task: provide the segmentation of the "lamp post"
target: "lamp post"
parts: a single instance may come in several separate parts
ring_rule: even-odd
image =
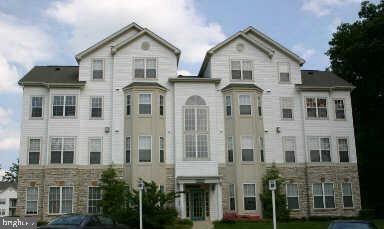
[[[272,192],[272,199],[273,215],[273,229],[276,229],[276,217],[275,196],[276,184],[276,180],[269,180],[269,190],[273,191]]]
[[[144,188],[144,182],[140,179],[138,183],[139,195],[139,213],[140,229],[143,229],[142,214],[142,192]]]

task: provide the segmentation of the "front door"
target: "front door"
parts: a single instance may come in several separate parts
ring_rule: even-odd
[[[203,190],[199,189],[195,190],[191,190],[189,193],[189,198],[188,198],[190,203],[189,204],[191,214],[191,220],[205,220],[205,208],[206,200],[205,193]]]

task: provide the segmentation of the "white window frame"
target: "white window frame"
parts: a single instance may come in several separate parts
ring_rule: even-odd
[[[332,150],[332,138],[329,136],[306,136],[307,148],[307,153],[309,160],[309,162],[314,163],[332,163],[334,158]],[[319,149],[318,147],[319,152],[320,160],[319,162],[312,162],[311,157],[310,150],[311,152],[310,143],[310,138],[317,138]],[[329,139],[330,161],[323,161],[322,153],[321,140],[323,138],[327,138]]]
[[[25,199],[26,203],[25,208],[25,214],[28,215],[38,215],[39,213],[39,187],[37,186],[31,186],[27,187],[27,188],[25,192]],[[36,213],[27,213],[27,211],[28,201],[34,201],[34,202],[36,201],[37,205]],[[37,200],[32,200],[28,200],[28,192],[28,188],[36,188],[37,190]]]
[[[287,163],[297,163],[297,144],[296,137],[294,136],[283,136],[282,139],[283,152],[284,162]],[[290,151],[288,150],[287,150],[286,146],[286,142],[288,141],[290,140],[294,141],[294,162],[287,162],[286,157],[286,151]]]
[[[91,150],[90,152],[91,146],[90,147],[91,140],[100,140],[100,163],[98,163],[99,164],[102,164],[102,160],[103,148],[103,138],[101,137],[89,137],[88,140],[88,157],[89,161],[88,161],[90,165],[97,165],[97,162],[96,164],[91,164],[91,160],[90,162],[91,156]]]
[[[337,150],[337,154],[339,161],[337,162],[342,163],[351,163],[351,153],[350,146],[349,137],[345,136],[339,136],[337,137],[336,138],[336,144]],[[346,139],[347,143],[348,155],[348,162],[341,162],[340,152],[340,148],[339,141],[341,139]]]
[[[244,183],[242,184],[243,194],[243,207],[244,211],[249,212],[253,212],[257,211],[257,194],[256,183]],[[245,198],[247,197],[254,197],[255,199],[255,209],[250,210],[246,210],[245,207]],[[254,186],[255,196],[245,196],[245,185],[252,185]]]
[[[42,150],[42,137],[29,137],[28,140],[27,155],[27,159],[28,165],[39,165],[41,164]],[[40,144],[39,149],[39,160],[37,164],[30,164],[29,162],[30,156],[30,152],[38,152],[36,151],[31,151],[30,148],[30,141],[33,139],[38,139]]]
[[[295,183],[288,183],[285,185],[286,201],[287,205],[287,209],[295,211],[296,210],[300,210],[300,199],[299,184]],[[298,204],[298,208],[290,209],[288,207],[288,198],[297,198]],[[289,196],[288,193],[288,185],[295,185],[297,189],[297,196]]]
[[[229,203],[229,211],[234,211],[238,210],[237,209],[236,202],[236,185],[233,183],[232,183],[228,185],[228,193],[229,199],[228,197]],[[231,207],[231,198],[235,199],[234,200],[234,209],[232,210]],[[233,189],[233,196],[231,196],[230,191],[232,185]]]
[[[104,100],[103,96],[91,96],[90,99],[90,107],[89,105],[90,109],[89,118],[92,120],[100,120],[104,118]],[[101,99],[101,117],[92,117],[92,113],[93,105],[92,107],[93,102],[91,101],[94,99]],[[94,108],[98,108],[100,107],[96,107]]]
[[[159,95],[159,115],[160,117],[164,117],[165,115],[165,96],[163,95]],[[162,111],[163,109],[163,114],[161,114],[161,108],[163,108]],[[162,104],[161,102],[162,100]]]
[[[128,115],[128,117],[132,115],[132,94],[127,94],[125,98],[126,98],[126,102],[125,113],[127,117]],[[129,111],[131,112],[128,114],[128,106],[130,107]],[[129,100],[128,98],[129,96]]]
[[[254,136],[250,135],[241,135],[240,138],[240,144],[241,158],[241,162],[246,163],[251,163],[255,162],[255,141]],[[243,139],[244,137],[248,137],[252,139],[252,148],[253,156],[253,160],[249,161],[244,161],[243,158],[243,151],[241,150],[246,149],[250,149],[248,148],[243,148]]]
[[[329,98],[324,96],[307,96],[309,97],[304,97],[305,115],[307,120],[328,120],[329,118]],[[326,105],[325,107],[327,111],[327,116],[325,117],[319,117],[319,112],[318,99],[325,99],[326,101]],[[309,117],[308,114],[308,108],[315,108],[316,110],[316,117]],[[308,107],[307,104],[307,99],[315,99],[315,102],[316,106],[314,107]]]
[[[260,155],[260,162],[263,162],[261,163],[265,162],[265,141],[263,136],[259,136],[260,152],[259,151]]]
[[[342,197],[343,207],[345,209],[353,209],[355,208],[355,204],[353,192],[353,186],[352,182],[344,182],[340,184],[341,188]],[[350,194],[352,201],[352,207],[345,207],[344,197],[345,195],[344,196],[343,185],[345,184],[349,184],[351,188],[351,196]]]
[[[102,212],[101,206],[100,208],[100,212],[96,213],[90,213],[89,210],[89,201],[101,201],[102,199],[102,190],[100,186],[88,186],[88,191],[87,206],[87,213],[90,214],[101,214]],[[90,199],[90,188],[100,188],[100,199]]]
[[[48,215],[60,215],[64,214],[62,211],[63,192],[63,188],[72,188],[72,202],[71,213],[74,213],[74,197],[75,195],[74,190],[74,186],[49,186],[48,189]],[[60,192],[60,196],[59,200],[60,206],[59,213],[53,213],[49,212],[49,208],[50,200],[49,195],[50,197],[51,188],[59,188]],[[68,213],[64,213],[66,214],[68,214]]]
[[[93,58],[91,61],[91,80],[94,81],[100,81],[104,80],[105,76],[105,60],[102,58]],[[94,72],[95,61],[101,61],[102,63],[102,78],[100,79],[95,79],[93,74]]]
[[[250,59],[230,59],[229,67],[230,69],[230,80],[233,81],[254,81],[254,61]],[[232,61],[239,61],[240,63],[240,79],[233,79],[232,72]],[[243,70],[244,72],[244,66],[243,66],[246,61],[252,62],[251,63],[252,68],[251,71],[252,75],[252,79],[244,79]]]
[[[312,205],[313,209],[336,209],[335,189],[335,184],[331,182],[322,182],[320,183],[313,183],[312,186]],[[332,184],[333,191],[333,195],[334,207],[332,208],[327,208],[326,205],[325,196],[326,198],[324,184]],[[322,196],[323,204],[324,208],[316,208],[315,205],[314,185],[315,184],[321,184],[322,188]],[[318,196],[320,195],[315,195]]]
[[[239,114],[241,117],[245,117],[249,116],[248,117],[253,115],[253,107],[252,109],[253,105],[252,104],[253,102],[251,94],[239,94],[238,97],[238,108]],[[241,114],[241,111],[240,106],[243,105],[249,105],[250,107],[250,114]],[[250,103],[248,104],[241,104],[240,101],[240,97],[242,96],[248,96],[250,99]]]
[[[152,57],[146,56],[148,57],[134,57],[133,60],[132,68],[133,70],[133,79],[138,80],[154,80],[158,79],[158,58],[156,57]],[[136,70],[135,65],[135,61],[139,59],[143,59],[144,61],[144,77],[142,78],[136,78],[135,71]],[[148,78],[147,75],[147,59],[154,59],[155,61],[155,68],[156,74],[154,78]]]
[[[30,98],[29,116],[30,119],[35,120],[39,120],[44,119],[44,104],[45,96],[41,95],[31,95]],[[32,101],[34,97],[41,97],[42,101],[42,105],[41,106],[42,112],[41,117],[32,117],[32,112],[33,106]]]
[[[69,164],[67,165],[75,164],[76,160],[77,141],[77,138],[73,136],[52,136],[50,137],[49,138],[49,150],[48,155],[49,153],[49,159],[48,163],[51,164]],[[64,145],[64,138],[73,138],[74,140],[74,150],[73,159],[73,163],[63,163],[63,159]],[[52,143],[52,139],[54,138],[61,138],[61,162],[59,163],[51,163],[51,155],[52,149],[51,151]]]
[[[152,93],[144,92],[143,93],[139,93],[138,95],[138,99],[137,114],[140,116],[151,116],[152,114]],[[150,113],[148,114],[141,114],[140,111],[140,104],[147,105],[149,104],[150,106]],[[140,96],[143,95],[150,95],[150,103],[140,103]],[[132,114],[132,111],[131,112]]]
[[[226,95],[224,100],[226,101],[224,101],[225,105],[225,116],[227,117],[231,117],[233,113],[233,107],[232,96],[230,95]],[[230,115],[227,114],[227,108],[230,107]],[[227,102],[227,98],[229,98],[230,103],[228,106]]]
[[[278,82],[281,84],[290,84],[292,81],[291,72],[291,68],[289,62],[278,62],[277,66],[278,76]],[[281,81],[280,73],[288,73],[289,75],[289,80],[287,81]],[[286,65],[288,69],[288,72],[285,72],[281,71],[281,69],[282,65]]]
[[[335,120],[339,121],[343,121],[347,120],[346,113],[346,106],[345,99],[343,98],[333,98],[334,111],[335,119]],[[336,101],[341,101],[343,102],[343,106],[344,118],[337,118],[337,114],[336,112],[337,110]]]
[[[152,163],[152,154],[153,148],[152,135],[139,135],[138,138],[138,143],[137,145],[138,149],[137,153],[138,151],[138,163],[143,164],[148,163]],[[150,137],[150,161],[148,162],[140,162],[140,137]],[[132,152],[131,153],[132,155]]]
[[[58,119],[62,118],[67,119],[75,119],[77,118],[78,110],[78,95],[69,94],[69,95],[56,94],[51,96],[51,117],[54,119]],[[54,101],[54,97],[56,97],[57,96],[62,96],[64,97],[63,104],[63,115],[61,116],[55,116],[53,113]],[[74,96],[75,98],[75,112],[74,116],[66,116],[65,113],[67,105],[66,104],[67,97],[71,97],[69,96]]]
[[[124,159],[125,159],[124,163],[126,164],[130,164],[132,161],[132,140],[131,136],[126,136],[125,139],[125,145],[124,149],[125,147],[124,156],[125,154]],[[130,150],[129,157],[130,155],[129,159],[129,162],[127,162],[127,141],[129,138],[129,152]]]
[[[235,150],[234,137],[232,136],[228,136],[227,138],[227,142],[226,146],[227,150],[227,159],[226,161],[231,164],[235,162]],[[228,146],[232,145],[232,161],[229,161],[229,153],[230,147]]]
[[[166,147],[165,144],[166,144],[165,137],[161,136],[159,138],[159,161],[160,163],[165,163],[166,150],[165,152]],[[161,160],[161,150],[163,150],[163,162]],[[163,141],[163,147],[161,147],[161,141]]]
[[[280,108],[281,116],[281,120],[285,120],[290,121],[294,120],[295,117],[294,112],[294,97],[280,97]],[[284,118],[284,109],[291,109],[292,118]],[[292,106],[290,107],[286,104],[284,103],[288,102],[292,103]]]

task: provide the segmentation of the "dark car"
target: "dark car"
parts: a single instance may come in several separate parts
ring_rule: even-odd
[[[338,220],[331,222],[331,223],[328,228],[329,229],[378,229],[373,223],[369,221],[357,220]]]
[[[52,221],[46,225],[40,227],[38,228],[45,229],[59,229],[57,228],[66,229],[102,229],[102,228],[109,229],[115,228],[118,229],[129,229],[129,227],[115,223],[112,219],[105,217],[93,215],[69,214],[71,215],[64,215],[57,218]]]

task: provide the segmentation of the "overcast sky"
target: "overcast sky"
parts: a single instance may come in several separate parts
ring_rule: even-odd
[[[206,51],[232,34],[249,26],[253,26],[293,51],[306,60],[305,69],[325,69],[329,63],[328,59],[324,54],[328,47],[328,43],[332,33],[341,22],[350,22],[356,20],[360,4],[360,0],[236,0],[230,1],[216,0],[85,0],[69,0],[65,1],[43,0],[0,0],[0,7],[0,162],[2,169],[6,168],[18,158],[21,108],[21,89],[17,85],[18,80],[35,65],[76,65],[75,54],[133,21],[144,27],[148,28],[181,49],[182,53],[178,71],[185,74],[197,74]]]

